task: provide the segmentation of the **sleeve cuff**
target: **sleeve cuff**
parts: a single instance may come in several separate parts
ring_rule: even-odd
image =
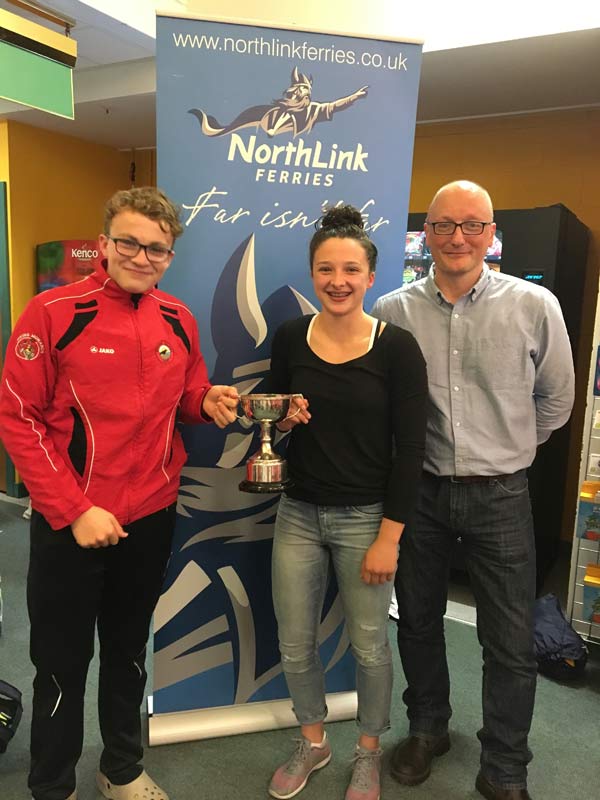
[[[212,387],[208,387],[202,396],[199,406],[199,413],[200,417],[204,422],[209,423],[214,422],[213,418],[208,415],[204,410],[203,406],[205,398],[208,392]]]

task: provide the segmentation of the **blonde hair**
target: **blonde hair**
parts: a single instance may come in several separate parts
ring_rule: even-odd
[[[170,232],[174,239],[178,238],[183,232],[183,226],[180,220],[181,209],[171,201],[164,192],[157,188],[148,186],[117,191],[106,203],[104,211],[104,233],[109,234],[113,218],[122,211],[131,210],[158,222],[163,231]]]

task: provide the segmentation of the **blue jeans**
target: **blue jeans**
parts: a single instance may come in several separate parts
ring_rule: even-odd
[[[446,732],[452,711],[449,700],[450,687],[445,645],[443,616],[446,608],[450,557],[457,537],[461,538],[472,589],[476,600],[478,637],[483,650],[483,725],[478,734],[482,747],[481,768],[485,776],[496,785],[518,789],[526,786],[527,766],[532,757],[527,742],[534,707],[537,667],[533,649],[533,610],[536,580],[534,539],[526,473],[523,469],[513,475],[494,478],[485,483],[461,483],[424,473],[418,507],[413,523],[403,534],[395,586],[399,607],[398,644],[408,686],[403,696],[413,735],[439,735]]]
[[[383,503],[361,506],[319,506],[292,499],[284,495],[280,502],[275,528],[272,566],[274,603],[283,668],[297,719],[302,726],[322,722],[326,716],[324,673],[318,650],[318,635],[331,557],[343,606],[349,638],[357,666],[358,723],[361,734],[378,736],[389,728],[392,681],[392,660],[387,631],[392,582],[369,586],[361,580],[360,569],[364,554],[378,535],[383,511]]]

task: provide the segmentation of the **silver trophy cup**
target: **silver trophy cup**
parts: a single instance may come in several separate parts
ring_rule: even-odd
[[[248,394],[240,396],[240,404],[245,418],[261,425],[261,445],[259,450],[246,461],[246,479],[239,484],[239,490],[255,493],[274,493],[283,491],[288,483],[286,460],[272,451],[272,430],[274,424],[299,413],[300,408],[290,415],[289,411],[291,402],[294,397],[303,397],[298,394]]]

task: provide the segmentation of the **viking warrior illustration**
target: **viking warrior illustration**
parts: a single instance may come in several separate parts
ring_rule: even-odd
[[[247,127],[260,127],[271,137],[281,134],[290,134],[294,137],[310,132],[315,124],[330,120],[335,112],[347,109],[359,99],[367,96],[369,86],[364,86],[348,96],[329,102],[311,101],[313,78],[302,73],[295,66],[291,75],[291,84],[280,99],[273,101],[274,105],[262,105],[248,108],[227,126],[220,125],[216,119],[199,109],[190,109],[189,113],[197,117],[201,125],[202,131],[207,136],[222,136]]]

